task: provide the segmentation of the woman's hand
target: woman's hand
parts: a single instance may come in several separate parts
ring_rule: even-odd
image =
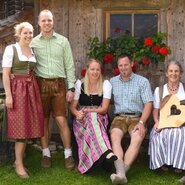
[[[12,109],[13,107],[13,100],[12,96],[7,96],[5,102],[7,108]]]
[[[84,117],[86,113],[86,109],[84,108],[80,109],[82,110],[77,111],[76,118],[78,120],[83,120]]]
[[[158,129],[159,125],[159,121],[156,121],[154,125],[154,129],[156,132],[160,132],[160,129]]]

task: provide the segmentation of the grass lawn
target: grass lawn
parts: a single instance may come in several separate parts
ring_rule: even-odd
[[[41,154],[33,148],[34,147],[29,146],[27,151],[27,155],[25,161],[25,163],[29,170],[30,178],[25,180],[21,179],[17,177],[13,169],[9,163],[4,165],[0,167],[0,185],[61,185],[111,185],[110,177],[109,179],[110,174],[106,172],[101,168],[99,168],[89,174],[82,175],[76,170],[64,170],[64,159],[62,150],[52,155],[53,161],[53,165],[51,169],[42,169],[40,166]],[[172,171],[166,172],[159,172],[152,171],[148,169],[148,158],[146,152],[141,153],[133,166],[127,175],[128,179],[128,185],[176,185],[180,184],[177,180],[182,177],[183,174],[176,174]]]

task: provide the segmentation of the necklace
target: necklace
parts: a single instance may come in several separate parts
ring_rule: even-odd
[[[168,85],[170,84],[167,84],[168,89],[171,91],[173,91],[173,92],[178,90],[179,86],[179,83],[178,86],[176,88],[172,88]]]

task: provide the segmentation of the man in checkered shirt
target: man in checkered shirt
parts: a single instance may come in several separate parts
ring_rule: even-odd
[[[127,183],[126,173],[129,169],[133,163],[137,156],[139,152],[141,144],[145,136],[146,131],[145,124],[147,120],[151,113],[153,100],[150,83],[147,79],[139,75],[133,73],[132,70],[133,63],[130,56],[123,55],[118,58],[118,67],[120,75],[113,77],[110,81],[112,85],[112,92],[114,100],[114,104],[115,110],[114,109],[115,117],[111,125],[110,132],[113,151],[118,158],[114,163],[116,169],[116,173],[113,173],[110,177],[113,184],[123,184]],[[121,142],[127,131],[130,135],[131,139],[130,144],[128,148],[124,154]]]

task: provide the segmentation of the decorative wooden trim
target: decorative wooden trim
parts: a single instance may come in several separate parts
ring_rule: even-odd
[[[134,0],[91,0],[92,3],[95,8],[101,8],[106,9],[104,8],[109,8],[124,9],[122,8],[129,9],[141,8],[144,9],[152,9],[157,8],[155,9],[163,8],[167,8],[169,6],[170,2],[170,0],[136,0],[138,1]]]

